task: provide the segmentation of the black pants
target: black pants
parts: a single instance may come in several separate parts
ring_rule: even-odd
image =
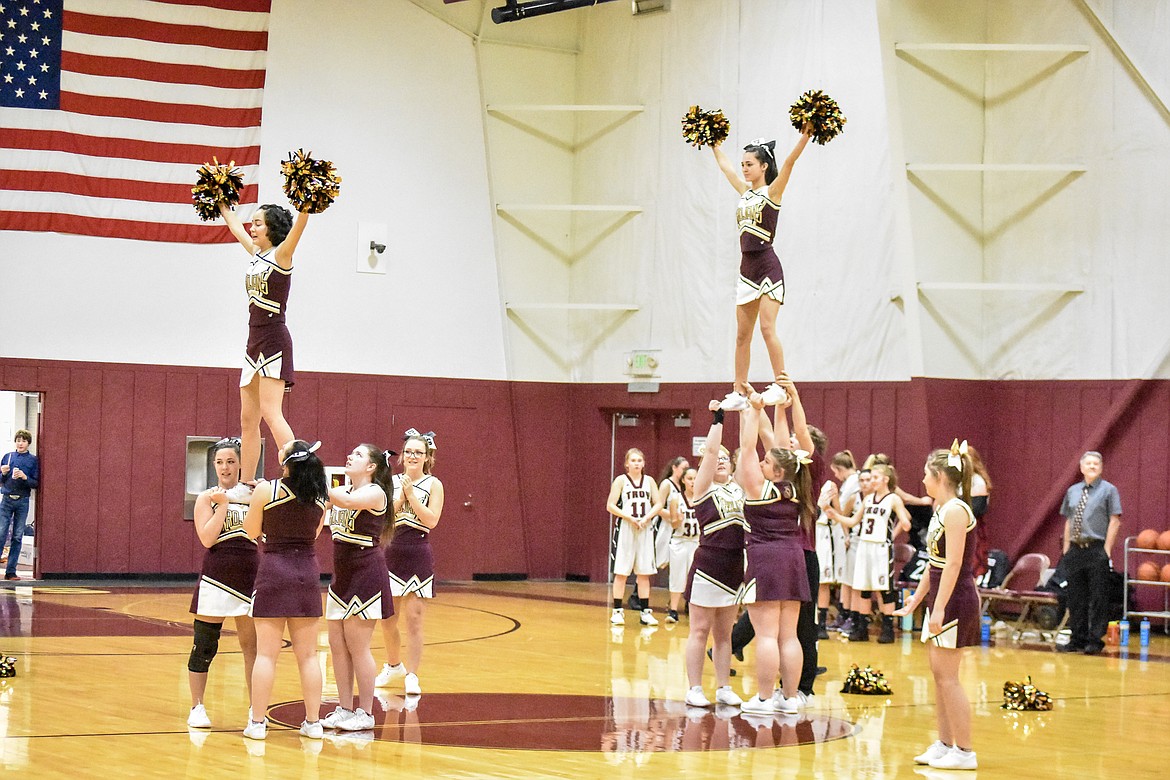
[[[1098,542],[1084,548],[1072,544],[1062,559],[1067,582],[1066,588],[1071,636],[1069,646],[1078,649],[1103,647],[1108,621],[1107,601],[1110,569],[1109,559],[1103,544]]]
[[[819,586],[819,562],[815,552],[805,550],[804,555],[812,599],[801,604],[797,627],[797,636],[802,648],[803,656],[803,664],[798,689],[807,695],[812,695],[818,662],[816,612],[816,599]],[[751,642],[755,635],[755,631],[750,621],[749,613],[745,610],[733,628],[732,637],[732,651],[737,654],[742,653],[744,647]]]

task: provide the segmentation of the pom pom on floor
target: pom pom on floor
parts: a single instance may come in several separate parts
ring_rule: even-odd
[[[882,672],[867,665],[864,669],[860,669],[857,664],[853,664],[844,681],[841,693],[847,693],[871,695],[887,695],[893,693]]]
[[[1053,707],[1053,703],[1048,693],[1040,690],[1032,684],[1032,680],[1029,675],[1024,681],[1008,681],[1004,683],[1003,693],[1004,701],[1001,708],[1010,710],[1025,711],[1050,711]]]

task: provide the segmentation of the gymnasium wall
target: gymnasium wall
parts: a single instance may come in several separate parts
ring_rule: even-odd
[[[709,418],[705,400],[721,392],[721,384],[665,384],[657,394],[630,394],[624,385],[504,382],[303,372],[287,402],[287,414],[299,436],[322,439],[326,465],[340,465],[351,448],[363,440],[392,448],[408,426],[437,432],[439,474],[447,490],[443,519],[434,536],[438,574],[441,579],[467,579],[476,574],[522,574],[532,578],[605,577],[607,556],[605,496],[627,445],[643,448],[653,477],[671,456],[691,453],[691,437],[705,437]],[[1063,489],[1077,480],[1076,460],[1084,449],[1099,448],[1106,457],[1106,476],[1122,490],[1127,535],[1147,526],[1164,530],[1170,433],[1170,382],[983,382],[919,379],[906,382],[808,383],[802,393],[810,420],[828,432],[830,453],[849,447],[859,458],[874,450],[892,454],[906,489],[918,493],[921,465],[928,450],[964,436],[982,450],[996,485],[987,521],[992,543],[1013,555],[1036,550],[1058,558],[1063,522],[1056,515]],[[43,462],[38,514],[39,570],[44,574],[194,573],[203,554],[190,522],[182,520],[185,436],[233,433],[238,407],[235,370],[21,359],[0,359],[0,390],[36,390],[43,393],[43,415],[36,449]],[[638,426],[614,428],[614,412],[638,415]],[[318,543],[324,569],[330,569],[329,541]],[[726,440],[734,446],[738,430],[730,414]],[[680,414],[690,418],[690,427],[678,428],[671,421]],[[611,443],[617,430],[616,465],[611,464]],[[277,472],[271,452],[267,472]]]

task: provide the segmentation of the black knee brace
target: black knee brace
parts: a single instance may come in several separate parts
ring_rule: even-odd
[[[898,600],[898,593],[895,589],[890,589],[882,592],[882,600],[884,604],[896,604]]]
[[[213,659],[217,653],[222,624],[203,621],[195,618],[194,623],[194,641],[188,663],[189,671],[197,673],[207,673]]]

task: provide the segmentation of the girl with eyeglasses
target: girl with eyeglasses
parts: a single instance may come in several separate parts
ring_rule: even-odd
[[[209,668],[218,650],[224,619],[232,616],[243,657],[246,684],[250,688],[256,653],[256,634],[253,621],[249,614],[258,564],[257,543],[245,534],[244,521],[252,495],[250,490],[240,482],[240,441],[234,438],[220,440],[210,448],[218,484],[199,494],[194,507],[194,526],[199,539],[206,549],[199,583],[192,597],[190,612],[194,614],[194,640],[188,663],[192,707],[187,722],[192,728],[210,728],[212,724],[203,704]]]
[[[263,536],[263,547],[250,611],[255,623],[258,649],[252,679],[250,719],[243,736],[260,740],[266,738],[266,714],[274,681],[276,664],[287,627],[299,671],[305,714],[299,733],[309,738],[321,739],[324,731],[318,718],[323,684],[317,654],[318,623],[321,616],[320,570],[314,544],[324,524],[328,495],[324,465],[314,453],[319,445],[295,439],[281,448],[282,477],[272,482],[262,481],[255,489],[243,528],[251,540]]]
[[[403,472],[393,478],[393,520],[390,543],[385,548],[385,562],[394,599],[393,615],[383,619],[382,627],[388,660],[376,680],[376,686],[383,687],[402,676],[406,696],[417,696],[422,693],[418,675],[423,645],[424,601],[433,597],[434,559],[428,535],[438,524],[444,505],[444,489],[439,479],[433,475],[436,448],[433,433],[421,434],[413,428],[407,432],[399,460]],[[402,652],[403,638],[399,626],[400,620],[405,623],[405,653]]]
[[[720,169],[740,196],[737,212],[740,239],[741,259],[737,291],[735,365],[734,387],[721,404],[724,410],[737,411],[747,408],[748,380],[752,334],[757,320],[767,348],[775,381],[763,393],[765,404],[783,403],[785,396],[780,383],[784,368],[784,353],[776,328],[777,315],[785,297],[783,269],[773,247],[780,204],[795,163],[811,138],[807,125],[783,164],[777,165],[774,140],[757,139],[745,146],[738,170],[717,143],[710,147]]]
[[[390,617],[393,612],[392,591],[381,545],[393,491],[389,459],[394,454],[371,444],[360,444],[346,457],[345,472],[350,484],[330,489],[330,528],[333,544],[334,570],[326,601],[326,615],[331,655],[339,699],[339,706],[322,720],[323,728],[351,731],[372,729],[375,724],[372,710],[377,669],[370,647],[376,621]],[[359,707],[354,707],[354,681],[358,689]]]

